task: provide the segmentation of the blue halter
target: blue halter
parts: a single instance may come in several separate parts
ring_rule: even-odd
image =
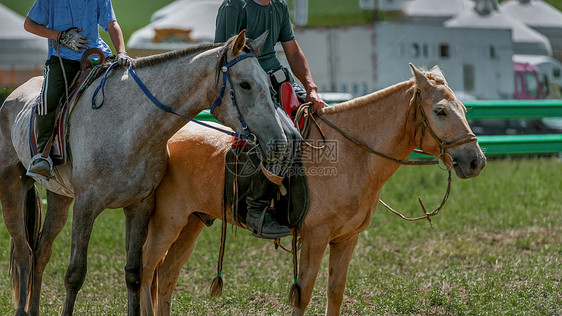
[[[128,70],[129,72],[140,88],[151,101],[162,110],[203,126],[216,130],[235,137],[243,139],[249,142],[255,143],[256,139],[255,135],[251,134],[237,104],[233,87],[228,69],[238,62],[246,58],[255,56],[254,52],[242,55],[229,62],[225,59],[221,68],[223,75],[223,83],[219,95],[213,104],[210,110],[211,114],[216,107],[221,105],[226,87],[226,78],[231,86],[230,94],[233,106],[236,108],[238,114],[238,118],[244,130],[244,135],[233,132],[187,117],[176,112],[156,99],[148,89],[142,82],[130,64]],[[102,78],[92,97],[92,109],[100,109],[104,102],[104,90],[107,77],[110,71],[119,64],[115,62],[109,66]],[[100,104],[96,105],[95,98],[101,88],[102,100]]]

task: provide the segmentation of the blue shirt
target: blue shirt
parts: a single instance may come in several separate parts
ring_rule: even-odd
[[[107,24],[116,20],[115,14],[112,7],[111,0],[36,0],[33,6],[27,16],[32,20],[51,29],[58,31],[63,31],[73,27],[76,27],[82,30],[80,34],[85,35],[88,39],[90,49],[94,47],[101,49],[107,56],[111,55],[111,50],[107,44],[101,39],[98,29],[98,24],[107,33]],[[61,57],[72,60],[80,60],[82,54],[61,45],[60,50]],[[56,42],[53,40],[49,40],[48,57],[57,56]]]

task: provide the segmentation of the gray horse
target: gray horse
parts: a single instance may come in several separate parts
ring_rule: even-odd
[[[90,108],[92,96],[101,79],[97,79],[85,92],[76,105],[69,119],[68,147],[72,160],[64,166],[55,166],[56,179],[38,180],[47,190],[48,207],[41,231],[42,206],[32,178],[25,176],[30,157],[29,124],[32,105],[40,92],[42,77],[32,78],[13,92],[0,108],[0,198],[5,223],[12,240],[11,266],[13,291],[17,308],[16,315],[38,315],[42,274],[51,254],[53,241],[65,224],[71,202],[75,199],[72,227],[72,239],[70,261],[65,277],[66,297],[63,314],[69,315],[73,313],[76,296],[84,281],[87,269],[87,248],[95,219],[105,208],[123,208],[126,219],[126,239],[127,263],[125,267],[128,292],[128,310],[130,315],[139,315],[139,295],[141,272],[142,246],[146,238],[148,221],[154,205],[154,190],[165,173],[168,156],[166,141],[187,122],[183,118],[166,113],[151,103],[125,68],[117,67],[107,74],[103,107],[97,110]],[[260,48],[268,34],[263,35],[247,45],[244,31],[221,47],[217,45],[207,45],[134,60],[132,67],[154,97],[182,116],[192,118],[202,110],[210,107],[217,98],[222,100],[222,105],[215,107],[213,113],[218,120],[240,133],[244,132],[244,121],[260,143],[264,158],[277,159],[278,146],[286,145],[286,141],[270,95],[268,78],[255,57],[238,58]],[[230,73],[230,79],[225,81],[226,93],[219,93],[223,73]],[[235,97],[223,97],[230,89]]]

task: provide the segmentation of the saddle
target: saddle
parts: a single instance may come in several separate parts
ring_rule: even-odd
[[[230,205],[236,221],[245,224],[247,209],[246,196],[253,178],[256,172],[263,172],[260,167],[261,161],[257,148],[249,146],[244,140],[233,137],[232,145],[225,158],[225,201]],[[305,217],[308,207],[308,189],[304,167],[299,156],[294,162],[288,175],[278,189],[272,202],[272,206],[274,210],[273,215],[279,223],[292,228],[298,226]],[[282,107],[294,121],[295,110],[298,106],[298,99],[290,84],[286,82],[280,88],[280,99]]]
[[[99,48],[90,48],[84,52],[81,58],[81,68],[69,85],[69,100],[63,95],[59,108],[59,112],[54,127],[52,144],[49,155],[53,161],[53,165],[61,166],[67,164],[68,156],[66,145],[67,135],[68,118],[74,106],[79,99],[85,89],[97,78],[102,74],[104,69],[109,66],[105,63],[105,55]],[[33,104],[30,121],[30,148],[32,157],[37,154],[36,121],[36,109],[41,99],[39,95]],[[92,62],[89,58],[92,55],[99,55],[99,63]]]

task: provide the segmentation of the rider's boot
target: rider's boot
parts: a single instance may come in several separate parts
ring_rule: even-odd
[[[270,181],[261,169],[253,178],[246,198],[247,206],[246,225],[249,230],[253,231],[255,237],[273,239],[287,236],[291,234],[291,230],[286,226],[279,224],[272,215],[270,211],[271,202],[275,194],[277,194],[277,190],[278,185]]]
[[[38,152],[31,160],[27,169],[27,175],[34,176],[47,180],[51,177],[51,173],[53,168],[53,163],[51,158],[47,155],[47,157],[43,157],[42,154],[50,138],[53,131],[53,128],[56,117],[56,111],[53,111],[45,115],[36,115],[36,126],[37,144]]]

